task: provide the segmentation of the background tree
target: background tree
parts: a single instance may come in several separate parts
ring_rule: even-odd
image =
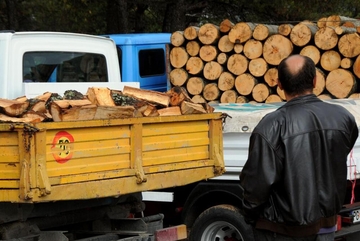
[[[111,0],[105,1],[97,0],[0,0],[0,29],[11,29],[16,31],[31,30],[65,31],[94,34],[142,32],[173,32],[177,30],[182,30],[189,25],[198,26],[208,22],[219,24],[223,19],[227,18],[234,22],[246,21],[260,23],[277,23],[290,22],[294,23],[304,20],[316,21],[322,17],[337,14],[354,18],[359,18],[360,1],[346,0],[306,0],[302,1],[286,0],[255,0],[251,1],[241,0],[133,0]]]

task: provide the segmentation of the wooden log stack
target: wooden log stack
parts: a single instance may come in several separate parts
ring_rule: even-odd
[[[192,101],[196,103],[230,103],[263,102],[267,103],[285,101],[284,93],[277,87],[277,65],[285,58],[294,54],[299,54],[310,57],[314,62],[316,66],[317,81],[314,93],[322,99],[335,98],[359,98],[360,58],[360,20],[337,15],[320,18],[317,22],[304,21],[294,24],[269,25],[246,22],[233,23],[226,18],[218,25],[207,23],[199,27],[191,25],[182,31],[177,31],[172,34],[169,57],[171,65],[169,76],[171,86],[184,88]]]
[[[184,88],[180,87],[173,87],[166,93],[125,86],[122,91],[109,89],[105,87],[90,87],[85,95],[74,90],[67,90],[62,97],[56,93],[47,92],[41,95],[31,99],[24,97],[20,97],[14,100],[4,99],[0,99],[0,122],[16,122],[33,123],[51,121],[76,121],[104,119],[163,116],[167,116],[193,114],[211,113],[215,110],[208,103],[196,103],[191,100]]]

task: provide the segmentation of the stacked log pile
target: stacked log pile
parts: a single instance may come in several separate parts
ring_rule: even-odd
[[[317,82],[314,93],[322,99],[337,98],[360,98],[357,82],[360,77],[360,20],[345,17],[337,15],[320,18],[317,22],[304,21],[294,25],[290,24],[272,25],[245,22],[233,23],[227,19],[223,20],[219,26],[209,23],[204,24],[200,27],[190,26],[181,31],[174,32],[171,36],[171,44],[169,56],[171,67],[169,78],[172,86],[183,87],[195,103],[205,103],[218,102],[223,103],[268,102],[276,102],[285,101],[284,92],[277,87],[277,67],[281,60],[293,54],[299,54],[310,57],[316,65]]]
[[[56,93],[47,92],[42,95],[29,99],[25,97],[20,97],[14,100],[4,99],[0,99],[0,122],[18,122],[33,123],[51,121],[75,121],[105,119],[123,118],[178,115],[208,113],[212,113],[214,109],[206,103],[194,103],[183,88],[179,87],[173,87],[166,93],[141,89],[125,86],[122,91],[114,90],[104,87],[90,87],[85,95],[74,90],[67,90],[62,97]]]

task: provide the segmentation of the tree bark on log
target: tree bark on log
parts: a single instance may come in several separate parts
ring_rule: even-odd
[[[287,38],[285,36],[278,34],[276,34],[271,36],[264,42],[263,51],[263,57],[267,63],[271,64],[272,65],[278,65],[281,61],[282,60],[290,55],[293,51],[293,45],[291,41]]]
[[[277,25],[259,24],[255,26],[253,33],[253,38],[256,40],[262,41],[269,37],[270,36],[278,33],[278,27]]]
[[[355,33],[357,32],[356,28],[351,28],[343,26],[339,26],[335,28],[335,32],[337,35],[341,35],[351,33]]]
[[[167,94],[154,91],[141,89],[133,87],[128,86],[124,86],[123,90],[123,94],[126,95],[134,97],[141,100],[145,100],[145,101],[159,105],[164,107],[168,107],[170,102],[170,98]]]
[[[342,69],[337,69],[332,71],[327,75],[326,80],[326,88],[329,93],[333,96],[339,99],[345,98],[354,93],[357,87],[357,85],[355,77],[350,71]]]

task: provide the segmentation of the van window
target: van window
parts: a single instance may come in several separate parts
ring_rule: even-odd
[[[107,66],[105,57],[103,55],[90,53],[66,52],[28,52],[23,55],[23,81],[26,82],[108,82]]]
[[[150,50],[140,50],[139,53],[139,63],[140,75],[141,77],[145,77],[157,75],[163,75],[165,72],[165,57],[164,50],[162,49],[152,49]]]

